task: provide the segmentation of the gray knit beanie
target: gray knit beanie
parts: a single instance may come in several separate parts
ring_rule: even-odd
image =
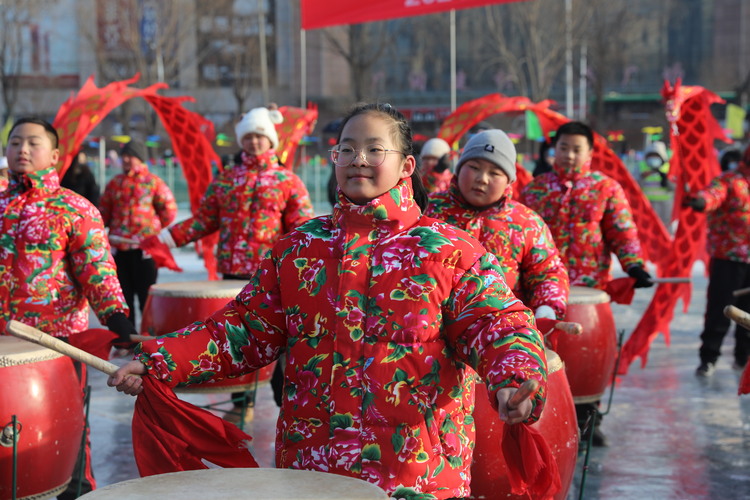
[[[485,130],[471,137],[464,147],[458,162],[457,173],[466,161],[473,159],[484,159],[496,165],[504,171],[512,184],[516,179],[516,150],[514,145],[506,133],[498,129]]]

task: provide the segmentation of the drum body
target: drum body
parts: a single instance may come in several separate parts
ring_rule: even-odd
[[[301,470],[264,468],[229,468],[179,472],[149,476],[103,487],[82,496],[86,500],[126,499],[133,500],[150,500],[157,498],[162,500],[196,498],[204,500],[220,500],[231,498],[266,500],[344,499],[351,500],[387,500],[388,496],[382,489],[363,480],[334,474]]]
[[[561,481],[561,490],[553,497],[558,500],[564,500],[567,496],[574,474],[578,448],[578,431],[574,404],[561,358],[553,351],[547,349],[548,371],[547,400],[540,419],[531,426],[544,436],[557,463]],[[504,424],[499,419],[497,411],[490,405],[485,384],[479,381],[476,385],[476,395],[474,417],[477,430],[471,470],[471,499],[526,499],[526,496],[513,495],[508,477],[508,468],[502,453],[501,444]]]
[[[13,436],[12,416],[16,415],[18,433],[16,448],[16,498],[42,498],[53,497],[62,492],[71,479],[81,442],[84,423],[83,401],[81,387],[71,359],[46,348],[12,337],[0,336],[0,379],[3,387],[0,393],[0,474],[0,500],[13,499],[12,485],[13,477]]]
[[[222,308],[239,293],[247,282],[239,280],[217,280],[213,281],[197,281],[158,283],[150,286],[149,295],[143,313],[141,331],[147,334],[156,336],[177,331],[188,326],[193,322],[205,320],[212,314]],[[178,392],[236,392],[252,389],[257,383],[270,381],[275,362],[255,372],[231,379],[179,388]]]
[[[579,323],[583,326],[583,333],[579,336],[559,334],[556,350],[564,362],[568,379],[575,403],[586,403],[598,401],[612,380],[617,356],[617,335],[609,295],[603,291],[587,287],[571,286],[570,290],[567,313],[564,320]]]

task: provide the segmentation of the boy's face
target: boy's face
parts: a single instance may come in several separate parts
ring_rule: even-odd
[[[53,147],[52,140],[42,125],[31,123],[23,123],[12,130],[6,152],[10,171],[21,174],[33,172],[55,166],[59,158],[59,150]]]
[[[565,171],[570,173],[582,171],[585,164],[592,159],[593,150],[590,146],[586,137],[582,135],[575,135],[563,134],[557,140],[555,147],[555,163]]]
[[[458,174],[458,187],[465,200],[474,207],[481,208],[488,207],[498,202],[505,193],[510,180],[501,168],[488,160],[479,158],[469,160],[462,164]]]

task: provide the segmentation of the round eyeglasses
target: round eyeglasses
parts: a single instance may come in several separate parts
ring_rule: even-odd
[[[345,166],[349,165],[356,159],[363,157],[368,166],[376,167],[381,165],[384,161],[388,153],[398,153],[406,156],[402,151],[387,149],[380,145],[370,145],[360,149],[356,149],[351,146],[344,144],[338,144],[330,150],[331,159],[336,166]]]

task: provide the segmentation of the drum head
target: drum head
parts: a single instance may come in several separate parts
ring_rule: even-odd
[[[362,480],[333,474],[301,470],[262,468],[235,468],[233,469],[212,469],[180,472],[150,476],[123,482],[100,488],[82,496],[86,500],[103,499],[113,499],[150,500],[156,498],[161,500],[195,498],[203,500],[220,500],[231,498],[274,500],[342,499],[355,500],[387,500],[388,496],[377,486]]]
[[[610,302],[610,298],[608,294],[602,290],[587,287],[577,286],[571,286],[568,300],[568,304],[597,304],[608,303]]]
[[[149,290],[149,295],[172,297],[215,298],[222,298],[233,299],[248,282],[240,280],[207,280],[205,281],[194,281],[178,282],[158,283],[151,286]]]
[[[34,363],[59,358],[62,354],[31,342],[14,337],[8,336],[0,336],[0,367],[13,366],[23,364]]]

